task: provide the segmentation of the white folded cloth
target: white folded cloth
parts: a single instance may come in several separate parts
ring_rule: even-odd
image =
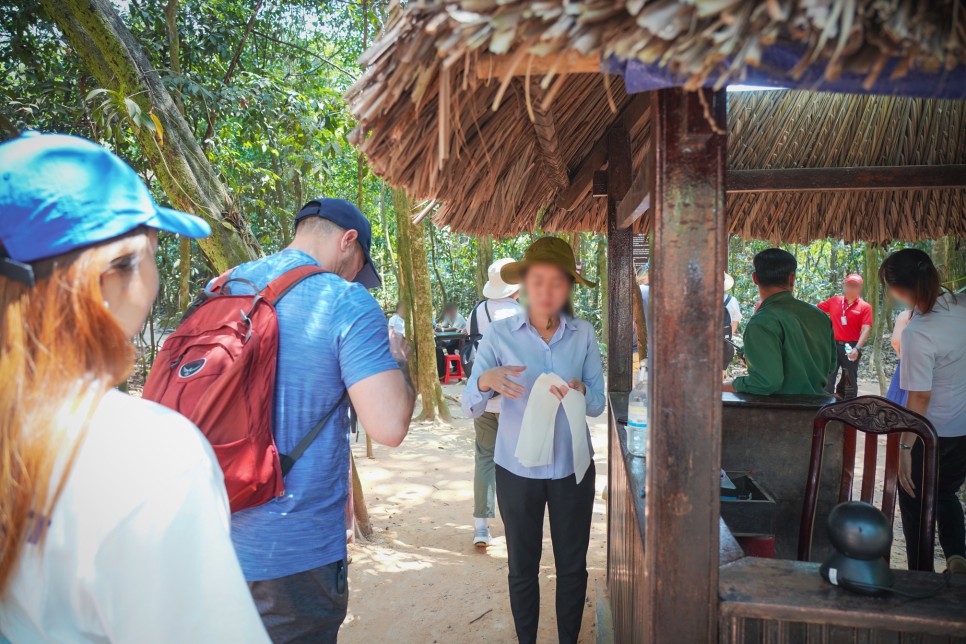
[[[575,389],[569,389],[562,402],[549,390],[551,386],[568,385],[558,374],[544,373],[534,382],[523,417],[515,456],[524,467],[538,467],[552,464],[555,421],[560,406],[562,403],[569,423],[572,438],[574,469],[577,483],[580,483],[590,464],[589,446],[586,435],[586,401],[584,395]]]

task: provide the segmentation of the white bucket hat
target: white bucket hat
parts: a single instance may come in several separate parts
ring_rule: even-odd
[[[511,258],[502,258],[492,263],[488,268],[488,280],[483,289],[483,295],[488,299],[500,299],[509,297],[518,291],[521,285],[517,284],[509,284],[504,281],[501,276],[501,268],[516,261]]]
[[[724,273],[724,291],[726,292],[730,291],[733,287],[735,283],[735,281],[733,277],[727,273]]]

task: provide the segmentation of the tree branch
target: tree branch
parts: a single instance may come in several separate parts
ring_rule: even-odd
[[[223,81],[223,86],[228,86],[240,59],[242,52],[253,29],[258,14],[262,7],[264,0],[258,0],[255,6],[242,37],[234,53]],[[215,117],[213,112],[209,112],[208,126],[202,140],[202,147],[206,148],[209,141],[213,134]]]
[[[289,47],[314,58],[330,66],[343,74],[352,81],[356,81],[356,77],[350,72],[336,63],[320,55],[294,43],[287,42],[265,33],[257,30],[253,30],[253,35],[284,46]]]

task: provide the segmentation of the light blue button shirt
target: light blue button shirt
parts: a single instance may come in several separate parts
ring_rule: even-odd
[[[468,381],[462,397],[463,412],[470,417],[478,417],[485,411],[486,403],[493,395],[493,391],[481,392],[478,387],[478,376],[487,370],[499,366],[525,366],[525,370],[517,380],[525,389],[525,395],[515,400],[503,396],[494,459],[495,463],[519,476],[534,479],[560,479],[574,474],[571,429],[561,405],[555,423],[552,465],[525,468],[515,457],[524,411],[534,382],[544,373],[553,372],[568,382],[576,378],[586,385],[586,408],[588,416],[598,416],[605,408],[604,382],[601,357],[593,326],[587,321],[565,317],[548,344],[531,325],[525,312],[510,318],[492,322],[480,344],[472,375]],[[593,452],[588,428],[585,422],[582,430],[585,434],[591,456]]]

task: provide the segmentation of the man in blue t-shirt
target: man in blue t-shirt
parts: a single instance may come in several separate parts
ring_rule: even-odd
[[[237,267],[231,276],[241,281],[230,282],[231,293],[260,289],[287,271],[303,265],[320,265],[328,271],[305,279],[282,298],[277,307],[280,339],[275,390],[274,433],[280,453],[289,453],[306,433],[336,405],[342,406],[286,476],[284,496],[232,515],[232,537],[241,565],[265,624],[274,642],[335,642],[347,610],[345,507],[348,499],[350,447],[345,392],[367,434],[379,443],[397,447],[407,434],[414,403],[413,389],[408,380],[408,345],[401,335],[390,339],[382,310],[366,289],[381,285],[370,259],[371,225],[351,202],[328,198],[309,202],[296,216],[296,234],[292,244],[281,252]]]

